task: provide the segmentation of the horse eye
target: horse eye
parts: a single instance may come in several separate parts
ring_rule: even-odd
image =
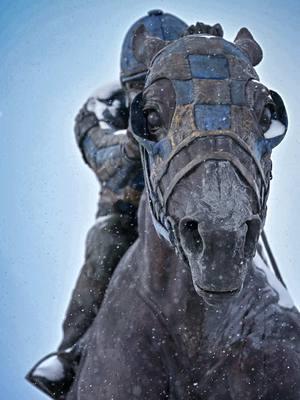
[[[266,106],[264,109],[260,119],[260,125],[264,133],[268,130],[271,124],[272,117],[272,113],[269,106]]]
[[[145,111],[146,115],[147,125],[149,132],[154,132],[158,130],[161,126],[161,119],[160,115],[156,110],[152,109]]]

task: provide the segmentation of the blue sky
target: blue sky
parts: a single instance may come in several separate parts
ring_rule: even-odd
[[[189,23],[200,21],[208,23],[220,22],[223,26],[226,38],[232,40],[241,26],[248,26],[264,49],[264,59],[258,70],[262,82],[279,92],[285,100],[290,120],[289,131],[285,140],[273,153],[274,170],[266,229],[273,249],[291,293],[298,305],[300,305],[298,261],[300,257],[299,239],[300,235],[299,204],[300,189],[299,164],[300,157],[299,124],[299,33],[298,24],[300,5],[299,1],[263,1],[253,0],[247,4],[232,0],[226,1],[192,0],[185,2],[174,0],[155,1],[71,0],[8,1],[0,0],[0,179],[1,185],[0,208],[0,312],[1,316],[0,351],[1,355],[0,378],[1,399],[28,400],[45,398],[23,380],[24,374],[37,359],[55,348],[60,338],[60,327],[69,296],[82,262],[85,236],[94,219],[98,189],[97,181],[82,161],[73,136],[73,120],[78,110],[89,94],[98,86],[118,79],[120,49],[123,36],[132,22],[150,9],[159,8],[177,15]]]

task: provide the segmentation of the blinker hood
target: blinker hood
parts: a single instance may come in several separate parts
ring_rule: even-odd
[[[130,123],[133,135],[140,145],[146,185],[153,218],[158,233],[165,237],[181,253],[179,240],[177,240],[177,226],[167,212],[167,201],[173,189],[180,179],[199,164],[208,160],[225,160],[234,165],[255,193],[260,217],[264,221],[271,174],[270,152],[284,137],[287,127],[287,114],[281,97],[274,91],[268,92],[274,107],[270,108],[272,115],[272,122],[269,130],[263,134],[261,127],[254,114],[254,105],[251,99],[255,99],[255,85],[249,89],[248,83],[259,79],[253,67],[250,57],[236,45],[221,38],[203,35],[192,35],[176,40],[158,52],[152,60],[146,80],[146,88],[160,79],[167,79],[171,81],[176,97],[176,106],[167,136],[162,140],[154,141],[147,129],[147,123],[143,110],[143,93],[138,94],[132,102]],[[167,175],[168,167],[173,158],[197,139],[219,137],[226,138],[235,145],[237,151],[225,152],[222,147],[214,146],[208,154],[198,156],[182,169],[177,180],[171,177],[168,193],[164,193],[160,184],[163,177]]]

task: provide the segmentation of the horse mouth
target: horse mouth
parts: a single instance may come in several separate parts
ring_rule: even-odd
[[[241,289],[235,289],[221,290],[223,291],[217,290],[209,290],[201,288],[197,283],[196,285],[197,289],[202,292],[208,295],[215,295],[219,296],[224,295],[233,295],[237,294],[240,290]]]
[[[212,306],[218,305],[225,301],[227,301],[233,299],[237,297],[241,291],[242,287],[237,289],[221,290],[223,291],[217,290],[210,290],[204,289],[199,286],[199,284],[195,284],[195,289],[198,295],[209,305],[214,305]]]

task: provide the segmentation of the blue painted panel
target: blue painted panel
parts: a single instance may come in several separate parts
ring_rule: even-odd
[[[206,131],[215,130],[230,129],[231,125],[231,113],[229,105],[208,105],[196,104],[194,110],[195,122],[197,129]]]
[[[250,61],[247,55],[242,50],[232,43],[225,40],[223,41],[224,51],[228,54],[230,54],[237,57],[242,59],[243,60],[247,63]]]
[[[172,82],[174,86],[176,94],[176,103],[179,105],[189,104],[193,102],[193,85],[192,80],[186,80],[188,81],[180,80],[173,80]]]
[[[143,190],[145,185],[144,181],[144,177],[143,170],[141,170],[133,177],[132,182],[129,182],[131,187],[135,190],[141,191]]]
[[[247,103],[246,99],[246,95],[245,88],[247,81],[244,81],[232,80],[231,85],[231,100],[233,105],[242,106],[246,104]]]
[[[82,146],[82,150],[84,157],[88,164],[89,165],[94,167],[96,162],[96,157],[97,149],[92,139],[87,135],[86,135],[83,140],[81,146]]]
[[[120,145],[114,145],[103,148],[98,148],[96,149],[95,158],[96,167],[97,169],[101,167],[106,161],[111,159],[114,158],[118,159],[120,156]]]
[[[167,138],[163,138],[165,139],[162,139],[153,146],[153,154],[154,156],[157,155],[161,157],[162,159],[166,159],[168,157],[172,150],[172,146],[169,139]]]
[[[172,41],[178,39],[187,28],[188,26],[182,21],[172,15],[168,14],[164,14],[161,19],[163,33],[164,35],[164,40]]]
[[[268,148],[272,150],[275,147],[279,145],[284,138],[285,136],[285,134],[272,138],[268,139],[265,139],[266,143],[268,144]]]
[[[190,55],[188,56],[191,68],[191,71],[193,78],[208,79],[225,79],[229,77],[229,72],[228,61],[225,57],[217,55],[216,56],[210,55]]]

